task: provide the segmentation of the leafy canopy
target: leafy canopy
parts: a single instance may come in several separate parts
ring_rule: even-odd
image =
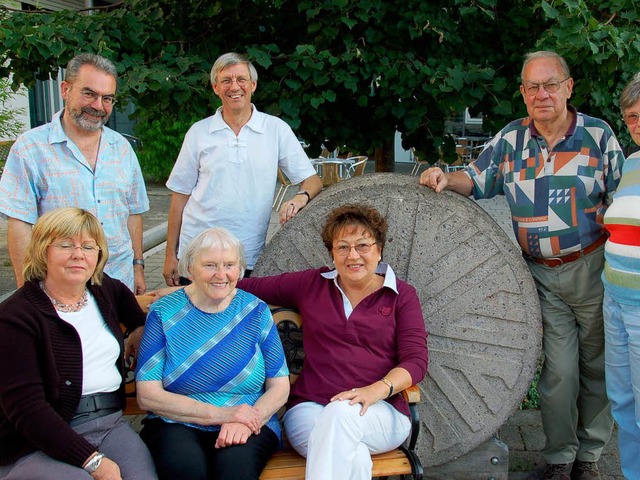
[[[136,103],[137,130],[146,149],[170,135],[179,137],[152,154],[158,177],[171,168],[186,126],[213,113],[218,103],[209,83],[208,73],[217,56],[230,50],[247,53],[258,69],[259,79],[254,101],[259,109],[280,116],[315,149],[326,139],[362,153],[391,142],[394,130],[402,131],[405,147],[415,146],[425,158],[434,158],[437,147],[442,144],[446,118],[467,107],[484,115],[486,131],[496,131],[509,120],[526,114],[518,88],[523,53],[539,49],[552,49],[566,57],[576,82],[572,103],[581,111],[607,119],[617,132],[623,131],[616,102],[623,86],[640,68],[639,8],[636,0],[560,0],[529,2],[522,0],[357,0],[218,0],[162,1],[131,0],[89,16],[67,11],[43,14],[21,13],[0,9],[0,75],[5,78],[13,71],[13,82],[32,85],[35,78],[46,78],[81,50],[99,53],[115,61],[121,74],[119,98]]]

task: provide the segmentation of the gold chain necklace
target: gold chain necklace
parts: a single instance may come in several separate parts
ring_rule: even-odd
[[[88,303],[88,296],[86,287],[80,298],[77,302],[71,304],[67,304],[60,302],[55,299],[49,294],[45,288],[44,284],[42,281],[38,283],[40,287],[50,300],[56,310],[65,313],[69,313],[78,312],[84,308]]]

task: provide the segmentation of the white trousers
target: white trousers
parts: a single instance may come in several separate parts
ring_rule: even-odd
[[[289,442],[296,451],[306,458],[306,480],[370,480],[372,476],[372,465],[371,454],[383,453],[397,448],[408,437],[411,428],[410,419],[383,400],[369,407],[365,415],[360,416],[361,404],[350,406],[348,401],[335,401],[325,406],[312,402],[300,403],[286,412],[284,418],[284,425]]]

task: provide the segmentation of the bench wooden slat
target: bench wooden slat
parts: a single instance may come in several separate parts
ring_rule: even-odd
[[[304,480],[305,476],[305,459],[292,450],[284,450],[274,454],[267,464],[260,477],[260,480],[272,480],[276,479],[285,480]],[[397,449],[392,451],[372,456],[373,464],[373,476],[375,477],[408,474],[412,472],[410,464],[405,454],[400,450]]]

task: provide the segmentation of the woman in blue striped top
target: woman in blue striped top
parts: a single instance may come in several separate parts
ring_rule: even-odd
[[[605,327],[605,360],[607,393],[611,402],[612,413],[619,427],[619,446],[622,471],[627,479],[640,479],[640,387],[640,152],[636,152],[625,161],[621,180],[612,204],[605,213],[604,222],[610,235],[605,247],[605,266],[603,277],[605,292],[603,308]],[[621,95],[620,104],[624,120],[635,143],[640,145],[640,72],[632,80]]]
[[[146,420],[141,434],[154,458],[160,479],[210,479],[257,480],[267,461],[279,444],[281,433],[276,411],[286,402],[289,391],[288,371],[282,346],[268,306],[253,295],[235,288],[246,267],[242,243],[224,229],[212,228],[201,233],[190,243],[179,263],[180,274],[193,281],[190,285],[160,299],[151,306],[140,350],[136,375],[138,402],[141,407],[152,412]]]

